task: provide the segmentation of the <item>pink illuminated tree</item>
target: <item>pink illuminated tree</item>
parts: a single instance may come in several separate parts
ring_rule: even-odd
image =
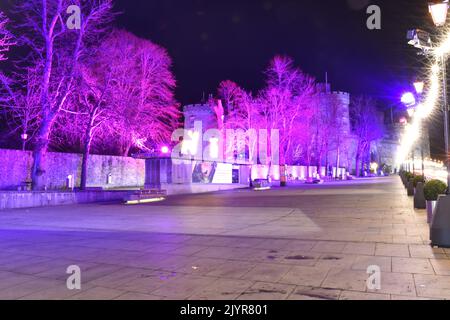
[[[13,37],[7,28],[9,22],[8,18],[3,14],[5,13],[0,12],[0,62],[4,61],[8,59],[7,53],[8,53],[11,46],[15,44]],[[11,86],[11,80],[0,70],[0,106],[4,106],[4,105],[9,103],[14,97]]]
[[[218,90],[218,95],[224,102],[226,113],[225,129],[229,129],[236,130],[240,129],[248,133],[251,128],[256,131],[261,128],[261,117],[257,103],[250,93],[246,91],[234,82],[229,80],[227,80],[220,83]],[[227,154],[243,152],[245,150],[245,146],[236,143],[245,144],[248,148],[249,158],[253,157],[257,151],[257,141],[247,134],[243,139],[241,136],[240,141],[235,140],[228,143],[228,148],[235,148],[232,150],[227,150]],[[235,139],[239,137],[234,137]]]
[[[9,135],[20,136],[22,140],[22,150],[25,150],[28,142],[34,139],[40,124],[40,101],[41,79],[35,68],[29,67],[23,70],[24,74],[16,74],[15,81],[12,85],[8,84],[9,98],[4,105],[7,117],[7,121],[10,129],[9,131]]]
[[[75,89],[68,102],[69,112],[61,113],[56,125],[61,142],[80,143],[82,154],[81,179],[80,188],[85,189],[87,185],[89,156],[92,150],[103,153],[112,153],[127,156],[131,148],[135,150],[150,151],[160,144],[168,142],[179,117],[178,105],[175,100],[173,92],[175,81],[170,69],[171,61],[164,49],[147,40],[141,39],[125,31],[115,29],[104,40],[90,59],[85,59],[79,68],[75,84]]]
[[[93,50],[106,30],[106,27],[113,18],[111,0],[22,0],[17,6],[17,10],[21,13],[22,21],[18,27],[21,32],[21,42],[25,44],[29,52],[26,59],[27,64],[38,70],[41,87],[39,92],[40,122],[34,143],[32,174],[33,189],[37,190],[43,188],[42,179],[45,169],[43,162],[49,145],[52,129],[60,112],[68,110],[67,103],[73,91],[79,64],[88,56],[92,54]],[[71,17],[70,8],[80,8],[79,23],[68,27]]]
[[[260,93],[258,100],[259,112],[262,116],[264,124],[268,129],[276,129],[280,130],[280,165],[291,164],[294,159],[294,152],[301,133],[296,129],[299,121],[304,117],[309,117],[311,112],[311,105],[316,94],[316,89],[315,80],[294,66],[294,62],[291,58],[283,56],[276,56],[271,62],[266,72],[266,86]]]
[[[114,110],[104,129],[112,140],[116,142],[122,155],[127,156],[132,148],[145,151],[153,149],[162,143],[167,144],[174,128],[176,128],[180,117],[179,106],[174,97],[174,91],[176,84],[175,78],[171,70],[172,62],[170,57],[165,49],[147,40],[139,38],[129,32],[121,30],[114,30],[102,45],[99,51],[99,61],[103,61],[102,69],[109,74],[111,90],[109,91],[108,100]]]
[[[7,26],[8,22],[9,24],[9,19],[3,14],[5,13],[0,12],[0,61],[8,60],[7,59],[7,54],[9,50],[10,47],[16,43],[14,42],[12,34],[8,31]]]

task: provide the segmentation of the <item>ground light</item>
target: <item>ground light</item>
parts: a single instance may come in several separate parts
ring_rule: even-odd
[[[133,205],[149,203],[160,202],[165,200],[165,198],[164,197],[161,197],[157,198],[146,199],[136,200],[130,200],[125,203],[128,205]]]
[[[254,188],[254,191],[264,191],[269,190],[272,188],[269,186],[267,187],[260,187]]]

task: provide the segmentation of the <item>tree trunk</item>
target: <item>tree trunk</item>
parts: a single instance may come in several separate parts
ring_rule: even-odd
[[[86,136],[85,141],[82,158],[81,174],[80,189],[82,190],[86,190],[87,184],[87,166],[90,153],[90,149],[92,140],[92,132],[91,128],[88,128]]]
[[[336,178],[340,178],[337,175],[338,175],[338,171],[340,166],[340,147],[338,144],[337,151],[336,164]]]
[[[125,157],[128,157],[131,147],[132,146],[131,143],[127,143],[126,147],[125,145],[123,156]]]
[[[355,170],[355,174],[358,178],[360,175],[360,163],[361,147],[359,142],[358,145],[356,152],[356,157]]]
[[[47,115],[42,121],[40,129],[36,139],[35,147],[33,153],[33,163],[31,175],[32,181],[32,190],[37,191],[44,189],[44,186],[42,178],[45,173],[42,162],[46,155],[48,147],[51,128],[54,118],[55,117],[51,115]]]
[[[366,159],[366,146],[363,146],[361,150],[361,157],[360,155],[361,163],[361,169],[360,176],[363,177],[364,177],[364,167]]]

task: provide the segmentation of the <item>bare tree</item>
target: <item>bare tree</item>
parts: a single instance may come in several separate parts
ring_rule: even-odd
[[[282,56],[276,56],[271,62],[266,72],[266,87],[260,92],[259,99],[260,112],[264,119],[265,124],[268,129],[276,129],[280,130],[280,159],[281,165],[292,163],[297,138],[294,134],[299,132],[295,128],[303,113],[307,112],[309,106],[316,94],[316,88],[314,79],[295,67],[291,58]]]
[[[40,121],[40,95],[41,85],[40,81],[41,79],[37,73],[35,68],[29,67],[23,70],[25,73],[16,75],[16,82],[13,88],[9,88],[9,90],[14,91],[11,95],[12,98],[5,104],[8,122],[10,129],[9,135],[16,134],[21,136],[22,142],[22,150],[26,150],[27,142],[33,140],[39,127]]]
[[[324,162],[327,170],[332,164],[339,168],[340,156],[343,146],[345,130],[344,129],[345,109],[342,108],[342,103],[337,95],[324,94],[319,96],[320,109],[316,113],[316,133],[317,137],[316,146],[316,152],[318,172],[321,172],[322,165]],[[332,151],[336,151],[336,159],[330,159],[330,154]]]
[[[7,28],[7,24],[9,23],[9,19],[3,14],[5,13],[0,12],[0,62],[8,59],[7,54],[11,46],[15,45],[15,40],[14,42],[13,37]],[[14,97],[12,89],[12,81],[0,70],[0,106],[4,106],[5,104],[9,104]]]
[[[8,60],[7,59],[7,54],[9,50],[10,47],[16,43],[14,42],[12,34],[8,31],[7,26],[8,22],[9,24],[9,19],[3,14],[5,13],[0,12],[0,61]]]
[[[240,101],[241,97],[242,97],[243,89],[239,87],[236,83],[230,80],[225,80],[220,83],[217,90],[218,96],[224,103],[224,110],[226,115],[233,110]]]
[[[245,151],[245,146],[248,146],[248,156],[250,160],[255,160],[257,149],[257,142],[256,135],[258,129],[262,128],[261,123],[262,118],[256,100],[252,97],[251,93],[247,92],[237,84],[229,80],[227,80],[220,83],[218,90],[218,97],[224,101],[226,113],[225,122],[225,129],[239,130],[240,129],[248,134],[245,136],[236,136],[237,132],[235,130],[235,137],[228,136],[226,137],[232,141],[227,141],[227,146],[226,154],[228,155],[242,153]],[[254,136],[251,135],[253,131]]]
[[[171,70],[171,59],[165,49],[147,40],[141,39],[128,32],[121,30],[115,30],[105,41],[99,52],[105,55],[105,59],[99,59],[107,63],[102,67],[109,72],[112,90],[110,100],[115,110],[107,129],[112,139],[118,142],[121,154],[127,156],[133,146],[139,149],[151,149],[159,144],[168,142],[173,129],[177,126],[180,117],[179,106],[174,97],[175,79]]]
[[[52,128],[60,112],[67,110],[67,102],[73,90],[78,66],[85,56],[91,54],[91,50],[105,30],[105,28],[113,17],[111,0],[24,0],[17,5],[17,9],[23,18],[20,28],[22,34],[21,41],[27,45],[30,50],[30,54],[27,58],[28,64],[38,69],[41,77],[40,104],[41,112],[39,129],[36,136],[33,157],[32,175],[33,189],[37,190],[43,187],[41,178],[45,170],[42,161],[47,151]],[[80,10],[80,24],[74,29],[67,28],[66,20],[70,17],[67,10],[70,6],[77,6]]]
[[[99,62],[99,56],[93,56],[91,62],[95,61],[95,64],[84,64],[80,66],[79,74],[76,80],[76,90],[72,93],[68,103],[70,107],[70,111],[62,112],[59,116],[55,126],[54,134],[60,138],[62,144],[66,150],[70,147],[65,144],[68,144],[73,147],[78,145],[82,155],[82,159],[80,183],[80,187],[83,191],[87,186],[87,173],[89,157],[93,141],[101,131],[102,127],[110,118],[113,113],[111,106],[108,99],[111,88],[109,74],[103,69],[105,65],[105,61]],[[52,135],[52,139],[56,138]]]
[[[383,125],[377,111],[375,102],[370,98],[362,96],[357,96],[352,100],[351,107],[351,118],[354,132],[357,138],[357,144],[355,162],[356,160],[356,175],[358,176],[362,175],[363,164],[371,148],[371,144],[375,141],[383,137]]]

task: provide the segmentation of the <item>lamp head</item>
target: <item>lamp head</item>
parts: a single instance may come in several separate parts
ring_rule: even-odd
[[[432,17],[434,23],[437,27],[441,27],[445,25],[447,19],[448,7],[449,6],[448,1],[444,1],[446,2],[434,3],[430,3],[429,6],[429,10]]]

